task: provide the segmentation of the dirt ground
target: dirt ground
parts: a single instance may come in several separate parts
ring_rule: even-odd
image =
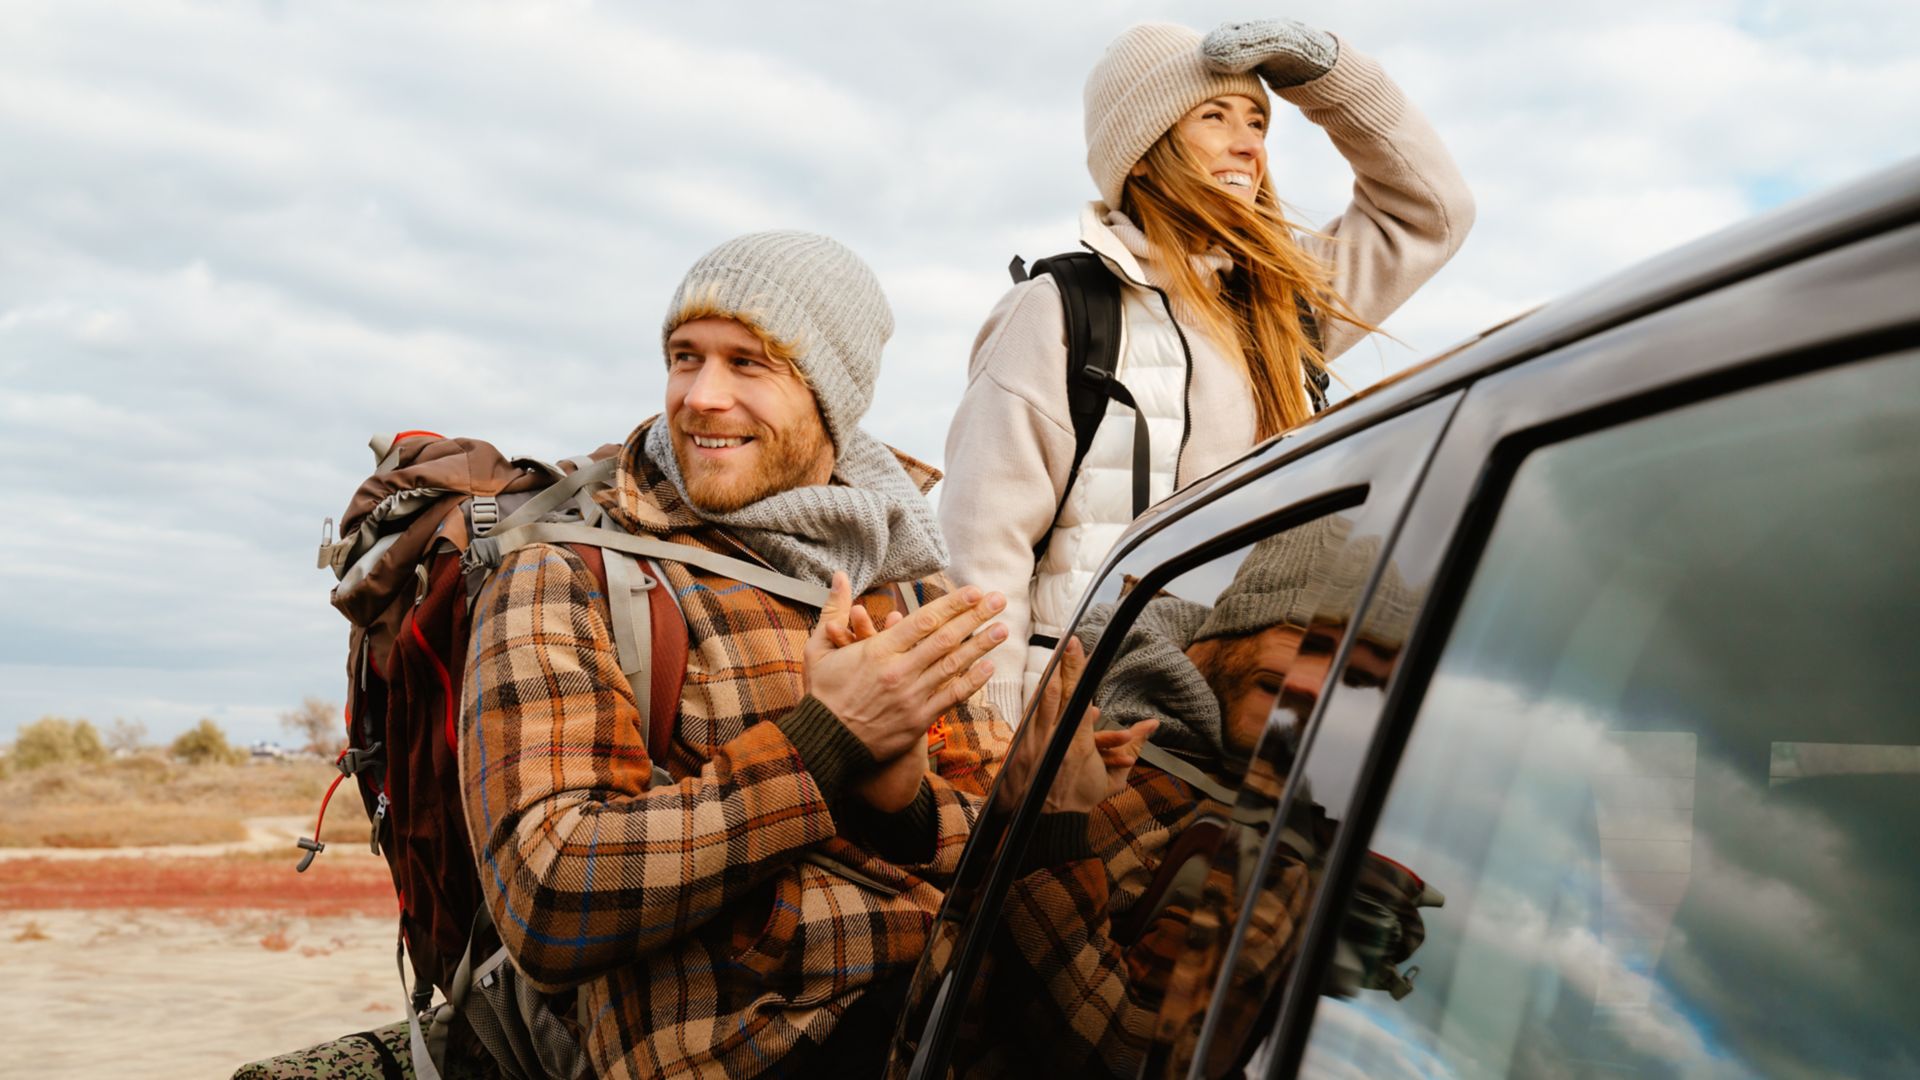
[[[329,846],[306,874],[296,874],[294,837],[312,830],[311,808],[292,816],[312,785],[303,778],[234,776],[169,778],[189,796],[148,811],[146,820],[221,821],[217,828],[194,827],[187,837],[215,842],[110,846],[127,835],[160,840],[151,827],[115,831],[110,816],[94,818],[84,845],[49,844],[0,850],[0,1077],[89,1078],[102,1077],[219,1078],[254,1060],[402,1019],[402,995],[395,963],[395,904],[385,865],[364,843],[364,813],[350,794],[329,812]],[[57,816],[58,806],[85,780],[40,778],[34,813]],[[336,814],[350,838],[341,843],[333,833]],[[27,809],[9,798],[0,817]],[[280,811],[266,816],[237,817],[245,809]]]

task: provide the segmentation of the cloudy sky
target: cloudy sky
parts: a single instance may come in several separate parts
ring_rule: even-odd
[[[657,323],[677,275],[708,246],[745,229],[794,226],[836,235],[876,265],[899,320],[870,426],[880,437],[937,462],[975,328],[1005,284],[1006,260],[1070,248],[1077,206],[1093,193],[1083,168],[1079,84],[1106,41],[1129,23],[1162,17],[1192,25],[1284,13],[1334,29],[1383,62],[1444,135],[1477,193],[1480,220],[1462,255],[1386,326],[1405,344],[1361,345],[1338,368],[1360,387],[1501,318],[1713,229],[1920,152],[1920,6],[1905,0],[1809,2],[1303,2],[1270,11],[1237,3],[696,4],[482,3],[453,4],[0,0],[0,453],[11,467],[0,566],[0,741],[40,714],[137,719],[161,737],[211,715],[242,741],[279,735],[276,715],[309,693],[339,699],[346,624],[325,602],[330,577],[312,567],[322,517],[338,514],[369,463],[368,434],[415,427],[484,436],[513,452],[560,457],[620,438],[661,400]],[[1348,176],[1324,139],[1296,116],[1283,116],[1271,139],[1278,188],[1309,219],[1329,218],[1344,206]]]

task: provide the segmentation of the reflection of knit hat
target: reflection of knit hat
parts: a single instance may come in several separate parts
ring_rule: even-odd
[[[1193,640],[1246,635],[1277,625],[1310,626],[1316,616],[1337,616],[1342,623],[1348,621],[1378,549],[1378,541],[1372,538],[1349,544],[1352,519],[1336,514],[1320,518],[1259,542],[1252,548]]]
[[[1183,26],[1158,23],[1134,26],[1113,41],[1086,81],[1084,92],[1088,167],[1108,208],[1119,208],[1126,176],[1148,149],[1188,111],[1215,96],[1242,95],[1268,107],[1268,95],[1258,76],[1251,72],[1221,73],[1209,70],[1200,54],[1201,34]]]
[[[1368,612],[1360,631],[1360,639],[1384,649],[1397,650],[1405,644],[1426,594],[1424,589],[1417,590],[1408,586],[1393,563],[1389,562],[1368,602]]]
[[[883,347],[895,327],[890,308],[875,274],[857,255],[831,238],[797,231],[751,233],[725,242],[700,258],[689,270],[670,302],[662,342],[674,331],[688,305],[711,305],[736,313],[791,349],[815,396],[831,439],[838,448],[856,427],[872,401]]]

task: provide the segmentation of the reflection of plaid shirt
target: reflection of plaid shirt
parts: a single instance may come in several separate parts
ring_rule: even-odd
[[[462,721],[461,756],[469,826],[495,923],[522,970],[543,989],[581,985],[588,1050],[597,1076],[754,1075],[776,1067],[791,1050],[820,1043],[866,986],[913,967],[1008,734],[988,709],[971,703],[955,710],[918,801],[901,815],[879,815],[845,793],[865,753],[847,731],[802,693],[802,649],[818,612],[678,563],[662,567],[686,614],[691,649],[673,744],[663,764],[677,783],[648,791],[652,766],[639,717],[608,631],[608,611],[594,578],[572,552],[539,544],[510,554],[477,598]],[[642,455],[635,432],[602,507],[631,530],[739,554],[722,532],[695,517]],[[882,892],[798,858],[807,851],[823,854],[887,888]],[[883,590],[862,599],[879,618],[892,603]],[[931,579],[917,586],[927,601],[945,590]]]
[[[988,1015],[1020,1032],[1010,1050],[1036,1074],[1138,1076],[1153,1043],[1180,1044],[1189,1054],[1238,905],[1229,873],[1209,870],[1195,905],[1171,902],[1148,922],[1135,942],[1123,943],[1113,938],[1113,924],[1147,893],[1172,842],[1204,814],[1227,815],[1227,810],[1169,774],[1142,762],[1130,772],[1128,788],[1100,804],[1087,819],[1088,848],[1049,864],[1048,852],[1029,852],[1029,862],[1042,865],[1015,882],[1009,895],[996,963],[1000,979],[980,1003]],[[1250,980],[1261,984],[1273,977],[1290,946],[1309,893],[1298,863],[1281,868],[1280,888],[1262,891],[1242,956]],[[1236,1009],[1257,1013],[1265,995],[1252,985],[1230,999]],[[998,1071],[1005,1062],[994,1052],[964,1071],[984,1075]],[[1252,1015],[1227,1018],[1226,1032],[1245,1028]],[[1231,845],[1242,826],[1234,825],[1224,843]]]

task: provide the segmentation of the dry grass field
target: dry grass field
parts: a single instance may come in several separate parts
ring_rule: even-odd
[[[0,1044],[24,1051],[0,1062],[0,1076],[189,1078],[227,1076],[241,1064],[396,1020],[404,1015],[394,962],[395,900],[385,861],[369,853],[367,818],[352,784],[343,782],[326,817],[326,849],[307,873],[295,874],[295,836],[310,833],[321,796],[337,772],[321,761],[192,766],[152,755],[83,766],[52,765],[0,775],[0,971]]]
[[[247,838],[246,821],[253,817],[315,816],[326,787],[338,773],[331,765],[313,759],[226,765],[187,765],[155,752],[93,764],[57,764],[0,775],[0,848],[108,848],[236,842]],[[326,818],[326,843],[367,844],[369,830],[366,816],[350,781],[342,783]]]

